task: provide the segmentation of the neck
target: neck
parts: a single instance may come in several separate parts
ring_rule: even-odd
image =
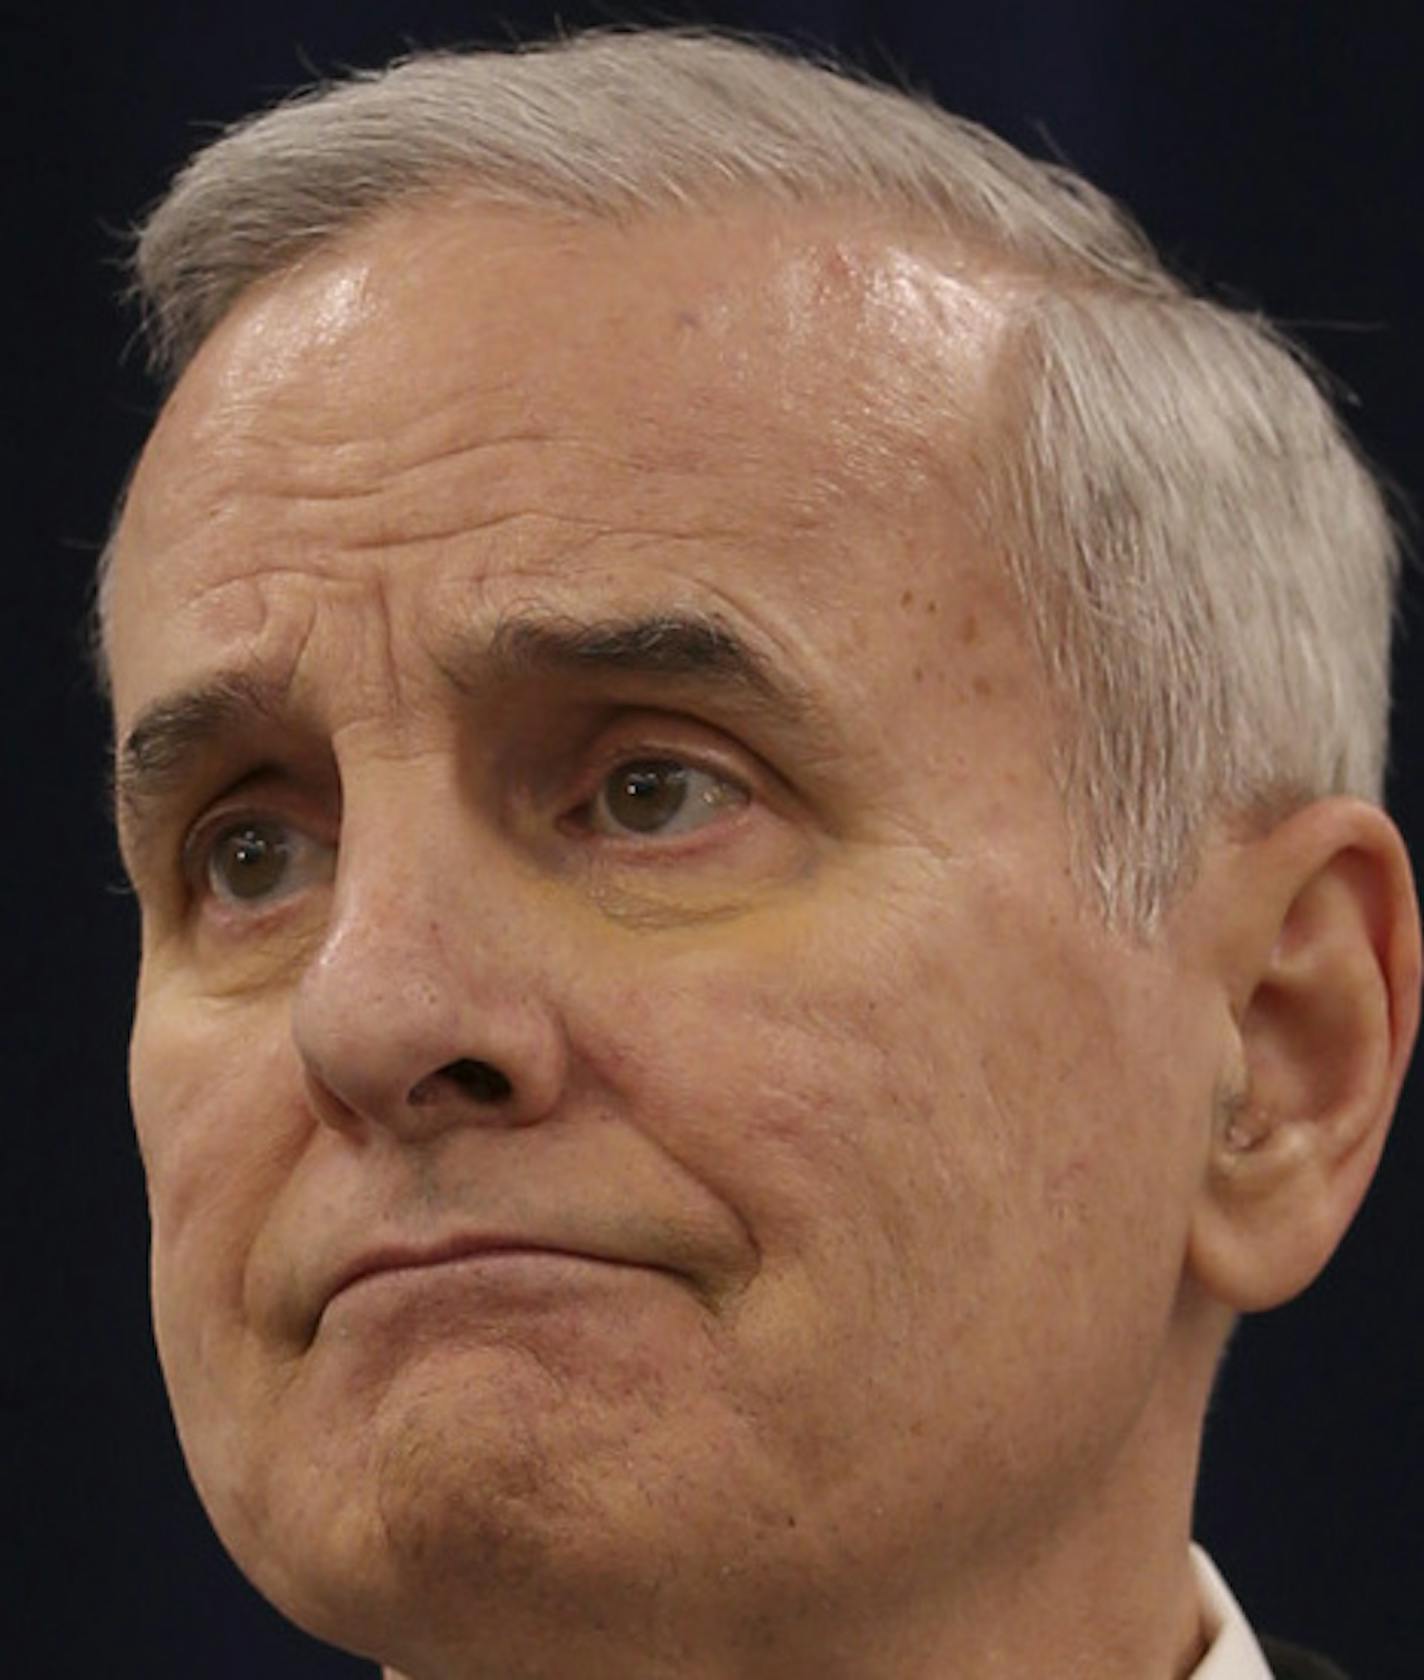
[[[813,1640],[782,1647],[770,1660],[748,1667],[743,1655],[727,1660],[725,1653],[677,1651],[656,1655],[643,1646],[621,1657],[612,1652],[596,1672],[628,1680],[752,1680],[803,1680],[809,1672],[824,1680],[1021,1680],[1027,1674],[1051,1674],[1054,1680],[1189,1680],[1206,1651],[1206,1629],[1185,1531],[1158,1547],[1138,1545],[1124,1558],[1042,1555],[1026,1561],[1018,1576],[987,1578],[963,1588],[952,1615],[885,1617],[877,1626],[838,1624]],[[501,1680],[513,1668],[466,1649],[425,1670],[384,1669],[384,1680]],[[590,1680],[585,1656],[568,1666],[562,1657],[547,1651],[529,1654],[517,1671],[542,1680]]]

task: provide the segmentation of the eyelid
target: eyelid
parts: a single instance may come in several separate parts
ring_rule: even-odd
[[[770,772],[758,755],[715,727],[674,712],[662,713],[648,709],[615,720],[602,729],[584,755],[584,765],[575,778],[575,790],[585,799],[592,797],[605,777],[621,765],[640,760],[676,760],[742,787],[751,796],[764,786]]]
[[[576,847],[567,859],[667,866],[705,854],[716,855],[738,835],[747,836],[747,819],[781,808],[776,774],[757,753],[721,729],[684,714],[640,708],[609,719],[578,751],[552,813],[555,832]],[[728,794],[724,801],[714,800],[705,820],[688,822],[685,814],[644,831],[600,820],[599,806],[611,777],[622,768],[642,763],[671,762],[723,786]]]
[[[574,780],[571,793],[563,802],[565,817],[588,807],[597,797],[608,776],[621,767],[641,762],[671,761],[712,776],[740,790],[749,802],[762,802],[768,772],[753,752],[724,744],[712,728],[670,715],[660,720],[656,714],[643,714],[638,719],[610,726],[592,746]]]

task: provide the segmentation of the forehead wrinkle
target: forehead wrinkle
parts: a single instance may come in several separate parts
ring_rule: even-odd
[[[683,489],[684,480],[702,484],[707,416],[703,403],[690,405],[696,424],[689,427],[671,426],[665,405],[646,412],[648,431],[639,433],[637,449],[621,448],[610,456],[604,441],[607,430],[588,436],[566,431],[570,416],[561,410],[530,412],[526,382],[510,372],[507,358],[477,364],[487,392],[520,397],[518,409],[498,417],[509,430],[492,436],[472,436],[450,424],[466,410],[469,387],[463,374],[458,392],[437,384],[432,407],[428,388],[422,386],[420,401],[400,410],[394,435],[357,431],[344,439],[347,465],[358,459],[376,481],[357,473],[354,482],[332,483],[325,470],[336,459],[324,438],[311,439],[305,462],[315,477],[303,486],[322,522],[324,542],[315,552],[396,548],[409,539],[433,536],[444,542],[498,532],[504,537],[511,524],[521,544],[537,545],[537,538],[527,539],[521,525],[531,513],[554,521],[575,537],[574,552],[608,538],[604,517],[589,517],[587,492],[581,466],[620,462],[634,480],[650,479],[656,487],[655,495],[640,499],[624,534],[665,543],[687,540],[705,544],[709,539],[725,537],[743,547],[747,533],[738,527],[738,517],[747,521],[746,482],[723,486],[722,502],[704,511],[716,517],[688,524]],[[805,687],[792,680],[791,673],[809,663],[792,636],[759,636],[763,647],[770,643],[775,662],[743,663],[739,671],[720,658],[708,658],[710,643],[696,660],[689,659],[687,638],[676,659],[665,626],[650,643],[646,633],[629,637],[624,624],[612,640],[580,634],[556,651],[547,638],[537,661],[527,642],[514,665],[587,672],[591,676],[616,669],[669,683],[696,684],[703,692],[710,688],[758,706],[782,720],[806,721],[812,712]],[[717,463],[725,479],[729,468],[757,470],[757,487],[768,499],[773,492],[779,509],[797,536],[821,522],[848,494],[870,503],[879,499],[881,473],[838,471],[844,463],[844,448],[832,449],[829,463],[818,456],[819,470],[788,473],[766,472],[769,462],[780,463],[780,455],[770,447],[764,430],[773,418],[788,413],[802,423],[807,409],[799,402],[772,403],[772,415],[761,414],[759,426],[749,431],[738,423],[750,398],[766,392],[746,385],[740,361],[728,377],[723,358],[696,358],[684,366],[683,339],[678,340],[675,369],[684,375],[680,390],[690,381],[695,394],[702,390],[703,375],[716,372],[715,393],[722,405]],[[470,468],[483,459],[488,463],[491,483],[481,489],[496,489],[496,506],[482,505],[475,521],[464,518],[463,508],[452,522],[443,497],[421,496],[413,502],[419,517],[412,522],[405,495],[431,487],[428,472],[464,485]],[[861,275],[850,291],[862,314],[888,313],[920,321],[923,286],[909,286],[912,297],[906,298],[905,260],[890,263],[900,284],[889,288],[888,300],[871,309]],[[528,495],[520,473],[511,488],[507,470],[531,451],[538,459],[543,491],[556,490],[552,510],[500,507],[514,489]],[[745,329],[738,341],[749,368],[759,365],[757,353],[764,345],[770,324],[762,313],[728,315],[729,324]],[[644,378],[640,375],[630,393],[616,379],[611,394],[600,381],[596,387],[604,404],[615,400],[621,417],[643,414]],[[382,667],[387,690],[393,670],[406,685],[410,676],[391,643],[394,627],[389,621],[377,633],[385,642],[374,662]],[[896,448],[865,462],[855,455],[856,464],[878,468],[888,461],[903,469],[905,448],[903,417],[891,403]],[[282,409],[283,423],[298,428],[311,411],[304,402]],[[802,326],[817,325],[823,335],[828,324],[824,307],[793,316]],[[812,660],[812,673],[821,677],[810,691],[834,699],[833,671],[816,671]],[[567,395],[557,360],[549,369],[547,387],[561,401]],[[808,363],[810,372],[827,372],[824,341]],[[347,502],[351,520],[332,529],[335,504]],[[457,675],[468,677],[480,658],[456,659]],[[284,449],[275,457],[285,472],[292,464]],[[863,404],[854,405],[857,429],[864,426]],[[343,358],[339,370],[344,381],[351,376],[351,368]],[[764,529],[766,509],[757,508],[762,517],[747,522]],[[403,278],[412,272],[403,261],[395,270]],[[839,739],[838,729],[823,732],[833,744]],[[374,388],[389,397],[388,385],[382,379]],[[505,556],[499,555],[493,572],[503,571]],[[300,527],[286,541],[305,540]],[[303,546],[303,564],[309,564],[313,554]],[[912,264],[908,280],[918,280],[918,269]],[[854,346],[860,345],[862,334],[850,333]],[[773,311],[776,321],[784,324],[784,311]],[[483,660],[486,673],[494,662],[488,656],[497,646]],[[878,442],[878,428],[872,428],[870,443]],[[549,466],[559,465],[549,484]],[[587,419],[580,406],[573,418]],[[902,498],[903,483],[893,487]],[[373,521],[371,511],[386,513]],[[861,438],[861,454],[869,445]],[[567,471],[577,462],[580,472]],[[771,673],[773,681],[757,680]],[[727,515],[735,509],[729,528]]]

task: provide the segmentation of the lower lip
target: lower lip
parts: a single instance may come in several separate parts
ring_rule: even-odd
[[[501,1248],[480,1251],[434,1262],[389,1267],[361,1275],[334,1295],[323,1313],[323,1320],[396,1313],[427,1307],[463,1311],[494,1311],[529,1310],[571,1303],[574,1298],[613,1293],[667,1275],[652,1268],[565,1251],[524,1248]]]

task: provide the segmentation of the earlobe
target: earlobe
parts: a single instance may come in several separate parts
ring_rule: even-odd
[[[1306,807],[1236,852],[1230,886],[1220,900],[1222,973],[1230,994],[1236,1040],[1224,1064],[1201,1192],[1192,1225],[1189,1264],[1200,1285],[1235,1311],[1261,1311],[1304,1290],[1330,1257],[1359,1206],[1379,1159],[1417,1026],[1420,961],[1418,917],[1408,862],[1399,834],[1381,810],[1357,801],[1332,798]]]

